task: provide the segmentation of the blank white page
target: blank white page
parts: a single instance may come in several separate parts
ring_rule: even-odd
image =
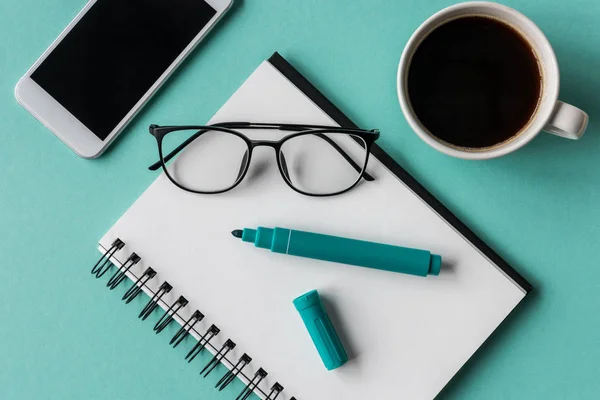
[[[179,315],[186,320],[196,308],[207,316],[195,331],[203,333],[212,322],[222,330],[212,344],[217,348],[229,337],[238,345],[226,358],[234,363],[244,351],[254,358],[243,374],[250,377],[261,366],[270,374],[259,387],[266,392],[276,380],[286,388],[278,399],[383,399],[432,399],[438,393],[522,299],[526,293],[373,156],[367,170],[377,179],[372,182],[363,182],[346,194],[325,198],[304,197],[290,189],[279,174],[272,149],[260,147],[255,153],[246,180],[232,192],[216,195],[197,195],[178,189],[162,173],[99,242],[106,250],[117,237],[127,244],[113,259],[122,263],[134,250],[142,260],[131,269],[130,277],[140,276],[147,266],[152,266],[159,273],[148,285],[151,293],[166,279],[174,288],[161,305],[169,305],[182,294],[191,302]],[[425,249],[442,256],[444,263],[440,276],[419,277],[270,253],[234,238],[230,233],[233,229],[260,226],[277,226]],[[334,125],[334,121],[269,62],[264,62],[216,114],[210,122],[239,121],[303,123]],[[292,302],[293,298],[317,288],[351,359],[346,365],[332,372],[325,369]],[[283,135],[274,131],[247,131],[248,136],[275,139]]]

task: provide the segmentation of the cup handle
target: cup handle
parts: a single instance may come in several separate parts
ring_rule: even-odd
[[[547,132],[568,139],[577,140],[582,137],[587,127],[589,118],[587,114],[582,110],[576,107],[558,100],[557,103],[549,120],[542,130]]]

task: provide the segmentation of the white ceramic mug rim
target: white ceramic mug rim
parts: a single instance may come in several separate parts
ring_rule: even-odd
[[[559,70],[555,54],[548,40],[541,30],[528,18],[519,12],[509,7],[496,3],[480,1],[461,3],[442,9],[423,22],[412,35],[404,49],[399,64],[397,76],[397,89],[401,108],[409,124],[419,137],[432,147],[444,153],[458,158],[478,160],[499,157],[514,151],[524,146],[540,133],[551,117],[554,106],[558,100],[559,88]],[[543,94],[535,114],[524,130],[516,135],[514,139],[495,147],[479,150],[464,150],[450,146],[442,142],[426,130],[415,116],[404,85],[409,66],[414,52],[425,36],[433,30],[449,20],[448,15],[454,12],[482,7],[487,8],[492,8],[507,14],[511,14],[520,20],[520,24],[505,22],[522,32],[526,30],[535,34],[537,41],[528,35],[524,35],[536,52],[544,52],[544,61],[542,66],[544,70],[543,81]],[[481,12],[475,12],[471,15],[487,15]],[[546,73],[549,69],[553,73]]]

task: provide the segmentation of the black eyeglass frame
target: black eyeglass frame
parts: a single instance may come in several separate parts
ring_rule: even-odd
[[[156,138],[160,159],[149,167],[153,172],[161,167],[171,182],[181,189],[190,192],[200,194],[218,194],[232,190],[242,182],[248,171],[251,161],[254,148],[262,146],[273,147],[276,153],[276,159],[279,171],[283,179],[289,187],[300,194],[316,197],[325,197],[338,195],[353,189],[363,178],[367,181],[375,180],[366,170],[372,145],[379,138],[380,133],[378,129],[368,130],[318,125],[267,123],[228,122],[209,125],[160,126],[154,124],[149,126],[149,132]],[[286,141],[299,136],[312,134],[317,135],[325,133],[340,133],[360,137],[364,143],[357,139],[353,138],[361,147],[365,147],[366,153],[362,168],[338,145],[325,136],[319,136],[329,142],[359,174],[355,182],[349,187],[341,191],[323,194],[306,192],[295,187],[284,170],[281,148]],[[180,184],[169,174],[166,163],[203,133],[210,130],[225,132],[239,137],[246,143],[248,152],[243,171],[232,185],[224,189],[213,191],[202,191],[191,189]],[[284,131],[292,131],[297,132],[286,136],[277,141],[259,140],[252,140],[234,129],[274,129]],[[183,130],[194,130],[198,131],[165,156],[162,149],[162,142],[165,136],[169,133]]]

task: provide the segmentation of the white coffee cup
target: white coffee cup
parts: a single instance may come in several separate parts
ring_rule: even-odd
[[[486,2],[466,2],[451,6],[440,11],[429,18],[413,33],[402,54],[397,74],[397,87],[400,104],[403,112],[412,129],[428,144],[438,150],[451,156],[474,160],[494,158],[505,155],[522,147],[539,134],[542,130],[569,139],[578,139],[583,136],[588,122],[588,115],[578,108],[558,100],[559,88],[559,70],[555,54],[548,40],[539,28],[529,19],[517,11],[501,4]],[[464,16],[485,16],[497,19],[509,25],[522,34],[535,52],[542,72],[542,85],[541,98],[536,111],[528,123],[512,139],[498,145],[480,149],[472,148],[462,148],[443,141],[427,130],[418,119],[412,108],[407,88],[407,77],[412,57],[419,45],[428,34],[441,25],[449,21]]]

